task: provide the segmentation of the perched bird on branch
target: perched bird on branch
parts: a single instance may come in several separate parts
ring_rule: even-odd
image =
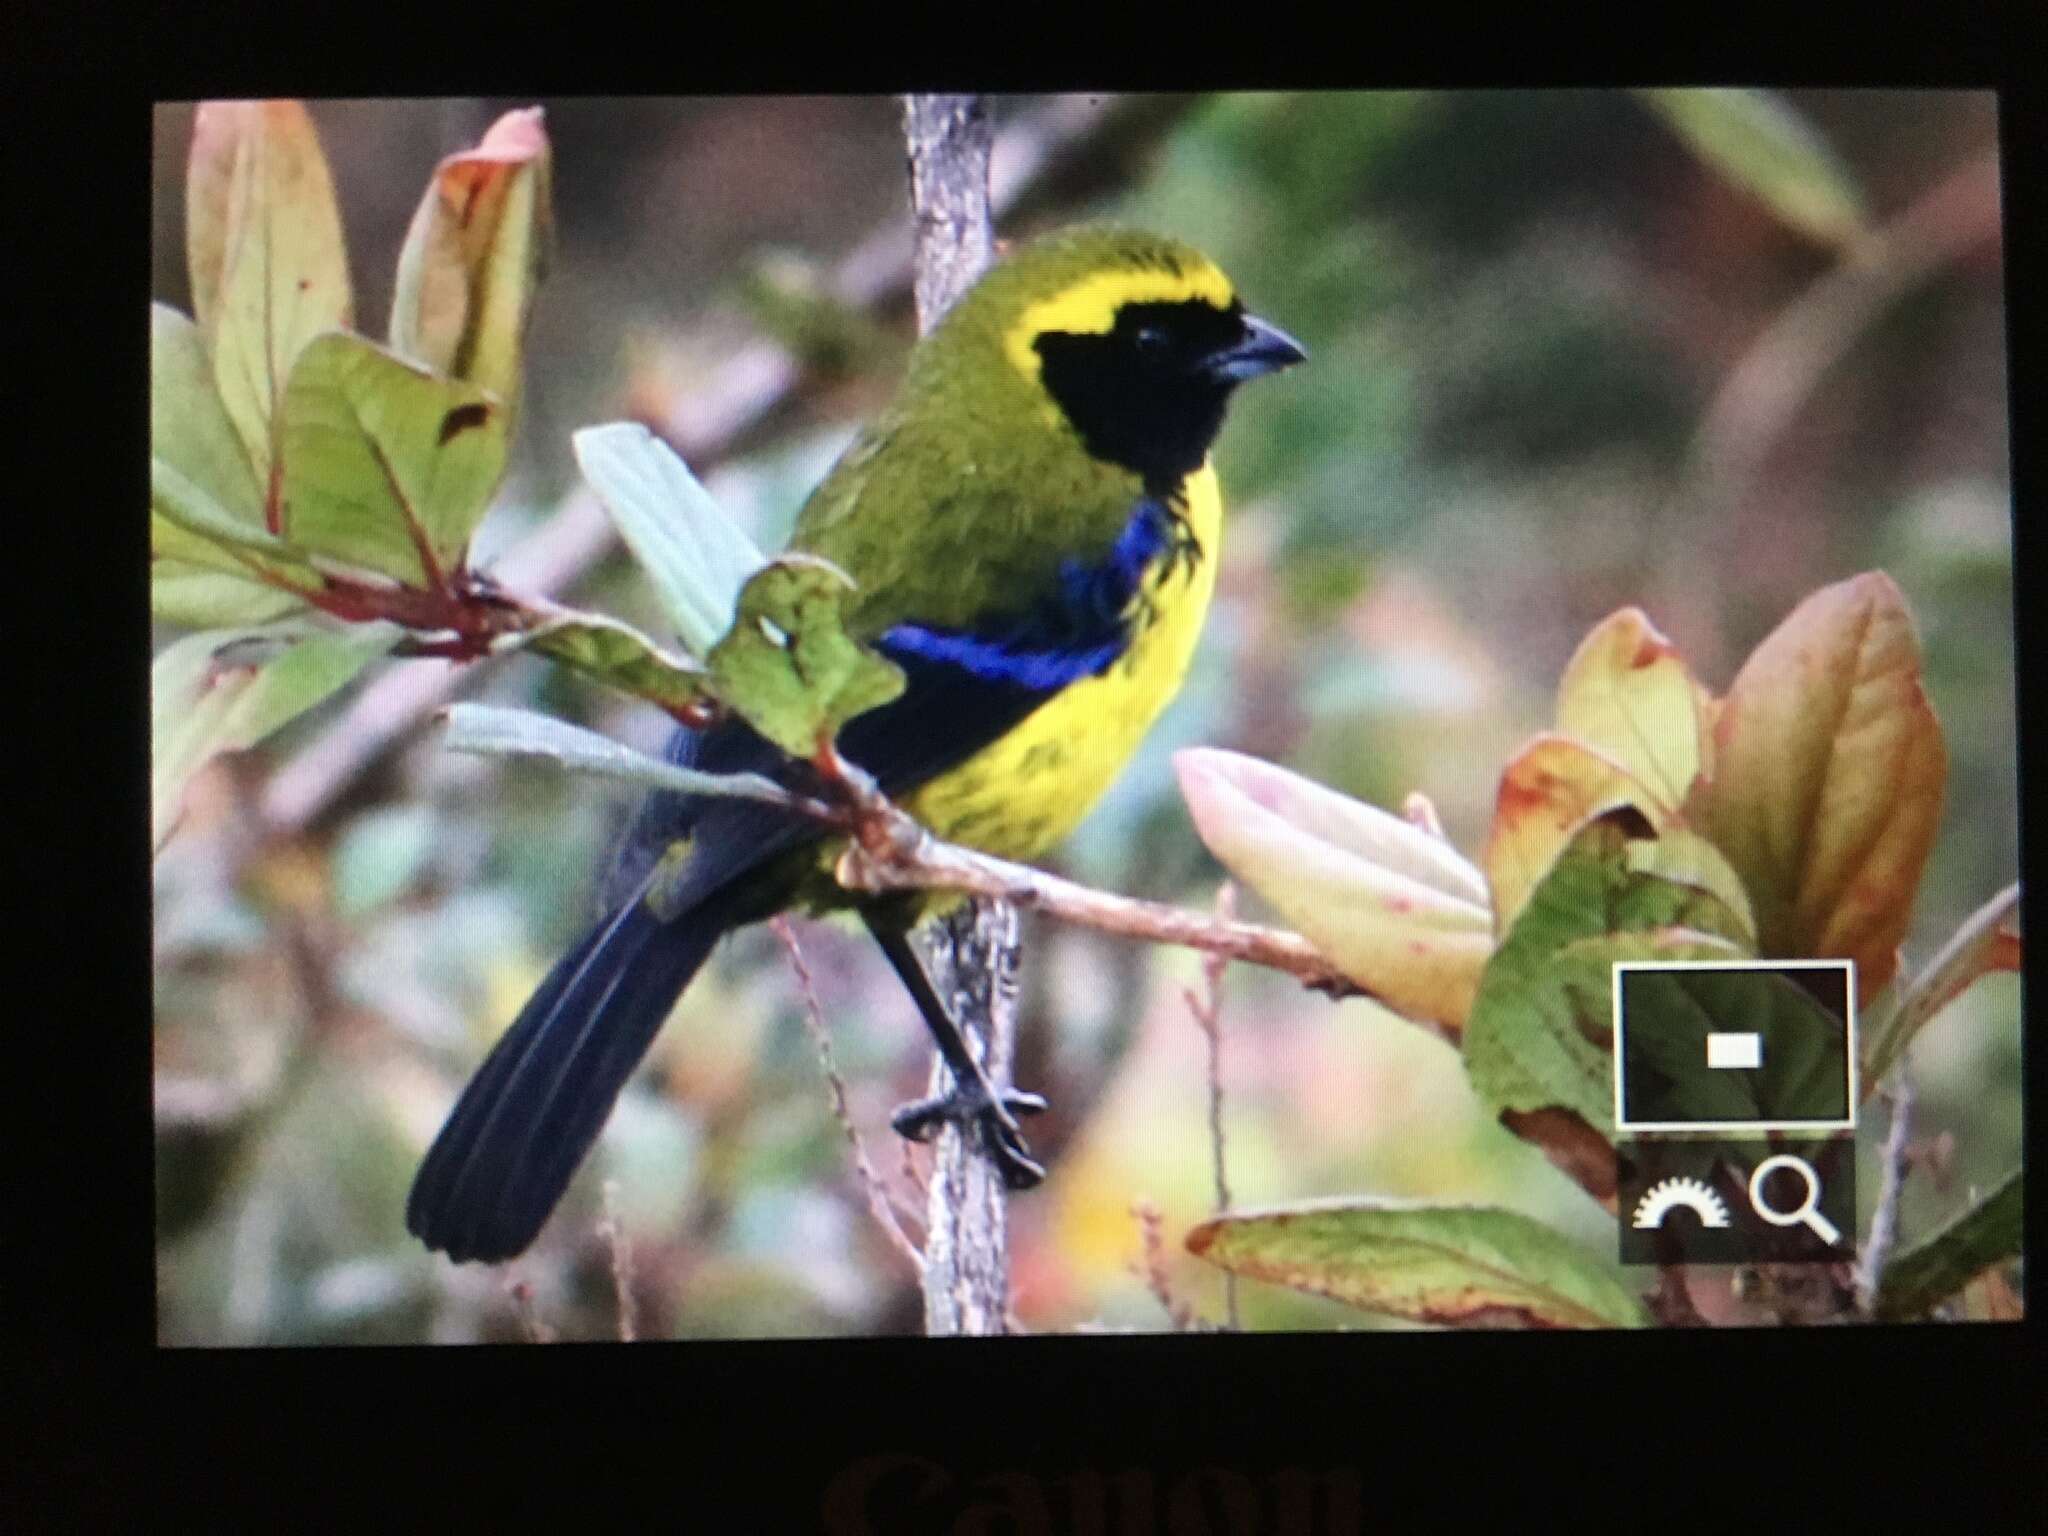
[[[1186,675],[1215,582],[1222,507],[1209,453],[1237,385],[1304,360],[1294,339],[1248,312],[1218,267],[1187,245],[1135,231],[1082,227],[1026,245],[988,272],[917,346],[896,399],[858,436],[801,510],[791,547],[830,560],[855,579],[847,627],[906,673],[905,691],[842,728],[838,750],[940,838],[1012,860],[1036,858],[1066,836],[1114,780]],[[816,821],[759,801],[657,794],[642,809],[613,878],[608,913],[549,973],[465,1090],[422,1165],[407,1205],[409,1230],[455,1260],[505,1260],[525,1250],[553,1210],[659,1029],[722,935],[785,910],[857,909],[916,1001],[957,1086],[894,1116],[899,1133],[926,1137],[942,1118],[974,1124],[1013,1189],[1040,1180],[1015,1116],[1044,1106],[1034,1094],[997,1094],[971,1055],[908,942],[912,926],[950,903],[932,894],[856,895],[833,878],[843,838]],[[672,738],[670,760],[711,772],[759,772],[808,789],[812,772],[735,719]]]

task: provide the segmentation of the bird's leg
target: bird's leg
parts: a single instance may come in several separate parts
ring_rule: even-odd
[[[958,1025],[936,993],[910,943],[907,928],[879,912],[863,908],[864,920],[916,1003],[953,1082],[948,1092],[900,1106],[891,1117],[892,1128],[909,1139],[928,1140],[943,1120],[978,1127],[987,1152],[1001,1172],[1006,1186],[1014,1190],[1029,1189],[1043,1180],[1046,1170],[1032,1158],[1015,1116],[1042,1112],[1048,1106],[1042,1095],[1012,1090],[998,1091],[968,1047]]]

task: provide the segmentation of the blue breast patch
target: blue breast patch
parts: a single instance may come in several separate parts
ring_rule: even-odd
[[[1047,695],[1107,669],[1129,646],[1132,630],[1130,610],[1150,565],[1163,555],[1197,554],[1183,524],[1161,502],[1149,497],[1140,501],[1105,561],[1089,564],[1070,559],[1060,565],[1058,589],[1028,609],[964,631],[904,623],[892,627],[880,637],[879,648],[899,662],[913,659],[958,667],[988,681]]]

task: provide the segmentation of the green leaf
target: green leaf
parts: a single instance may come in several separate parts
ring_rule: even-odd
[[[1642,1327],[1648,1321],[1643,1305],[1615,1270],[1541,1222],[1519,1213],[1484,1207],[1418,1207],[1379,1201],[1349,1201],[1216,1217],[1193,1228],[1186,1240],[1189,1251],[1233,1273],[1320,1294],[1369,1311],[1442,1325],[1573,1328]]]
[[[1764,201],[1782,221],[1828,244],[1851,248],[1869,236],[1865,202],[1850,170],[1811,126],[1775,93],[1756,89],[1645,89],[1637,92],[1711,167],[1733,184]]]
[[[701,702],[708,696],[710,677],[693,663],[667,652],[631,626],[605,615],[571,613],[499,642],[499,650],[531,648],[582,674],[673,711]]]
[[[222,519],[243,522],[255,533],[263,532],[263,495],[249,458],[220,399],[200,328],[189,318],[164,304],[151,304],[151,451],[153,463],[169,467],[195,496],[207,498]]]
[[[281,434],[283,533],[293,543],[312,553],[421,587],[439,586],[460,563],[468,538],[487,508],[505,466],[506,422],[503,404],[477,385],[436,376],[360,337],[334,332],[307,345],[287,388]]]
[[[580,430],[571,439],[578,462],[632,552],[653,583],[665,613],[684,647],[696,656],[705,656],[731,627],[744,583],[768,562],[746,533],[727,517],[678,455],[639,423],[617,423]]]
[[[1484,880],[1448,843],[1412,823],[1255,758],[1212,749],[1189,749],[1173,760],[1184,800],[1202,840],[1231,873],[1270,902],[1349,978],[1397,1013],[1455,1030],[1463,1025],[1493,941]]]
[[[1476,1094],[1498,1116],[1564,1108],[1606,1139],[1613,1135],[1612,966],[1619,960],[1734,959],[1744,955],[1747,924],[1711,889],[1637,869],[1630,850],[1649,828],[1637,813],[1625,811],[1594,818],[1573,837],[1535,889],[1485,969],[1462,1042],[1465,1066]]]
[[[550,152],[538,107],[502,115],[476,147],[441,160],[410,226],[398,265],[390,328],[393,349],[447,375],[481,384],[513,409],[520,393],[522,344],[542,270],[549,231]]]
[[[1987,1269],[2020,1254],[2024,1219],[2023,1171],[2016,1169],[1985,1199],[1962,1214],[1929,1239],[1889,1263],[1881,1276],[1875,1309],[1879,1320],[1898,1321],[1924,1317],[1931,1309]]]
[[[809,758],[823,740],[848,720],[899,695],[904,687],[903,674],[894,664],[859,645],[846,633],[843,607],[855,588],[851,579],[827,561],[802,555],[783,555],[756,572],[741,590],[734,625],[707,655],[718,696],[770,740],[794,756]]]
[[[1893,998],[1891,1008],[1867,1026],[1861,1077],[1866,1094],[1881,1081],[1919,1030],[1979,977],[1994,970],[2018,970],[2020,965],[2020,944],[2016,927],[2020,887],[2014,882],[1970,916],[1914,980]]]
[[[152,665],[152,810],[154,847],[161,848],[174,829],[186,786],[201,767],[217,753],[247,749],[336,691],[398,642],[402,632],[390,625],[363,625],[338,633],[298,620],[281,624],[190,635],[165,648]],[[284,645],[258,661],[240,664],[224,657],[226,650],[259,643]]]
[[[647,789],[751,799],[786,807],[793,803],[789,793],[770,779],[757,774],[713,774],[676,765],[639,752],[607,736],[534,711],[458,702],[445,709],[447,749],[494,756],[543,758],[569,770],[632,783]]]
[[[264,528],[262,496],[247,454],[220,401],[199,328],[178,311],[156,303],[151,308],[151,606],[156,618],[202,628],[263,623],[303,606],[302,600],[256,579],[253,568],[267,569],[297,587],[311,587],[318,579]]]
[[[203,102],[195,115],[188,179],[188,258],[198,323],[206,335],[220,398],[245,448],[258,484],[270,484],[274,422],[298,354],[316,334],[349,326],[352,310],[342,231],[330,173],[306,109],[296,101]]]

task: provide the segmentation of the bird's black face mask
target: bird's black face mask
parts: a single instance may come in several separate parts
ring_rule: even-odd
[[[1304,360],[1305,350],[1282,331],[1236,307],[1224,311],[1202,300],[1129,303],[1118,310],[1114,327],[1106,333],[1047,332],[1035,340],[1043,381],[1093,455],[1136,471],[1155,492],[1168,489],[1199,466],[1219,432],[1228,397],[1238,383]]]

